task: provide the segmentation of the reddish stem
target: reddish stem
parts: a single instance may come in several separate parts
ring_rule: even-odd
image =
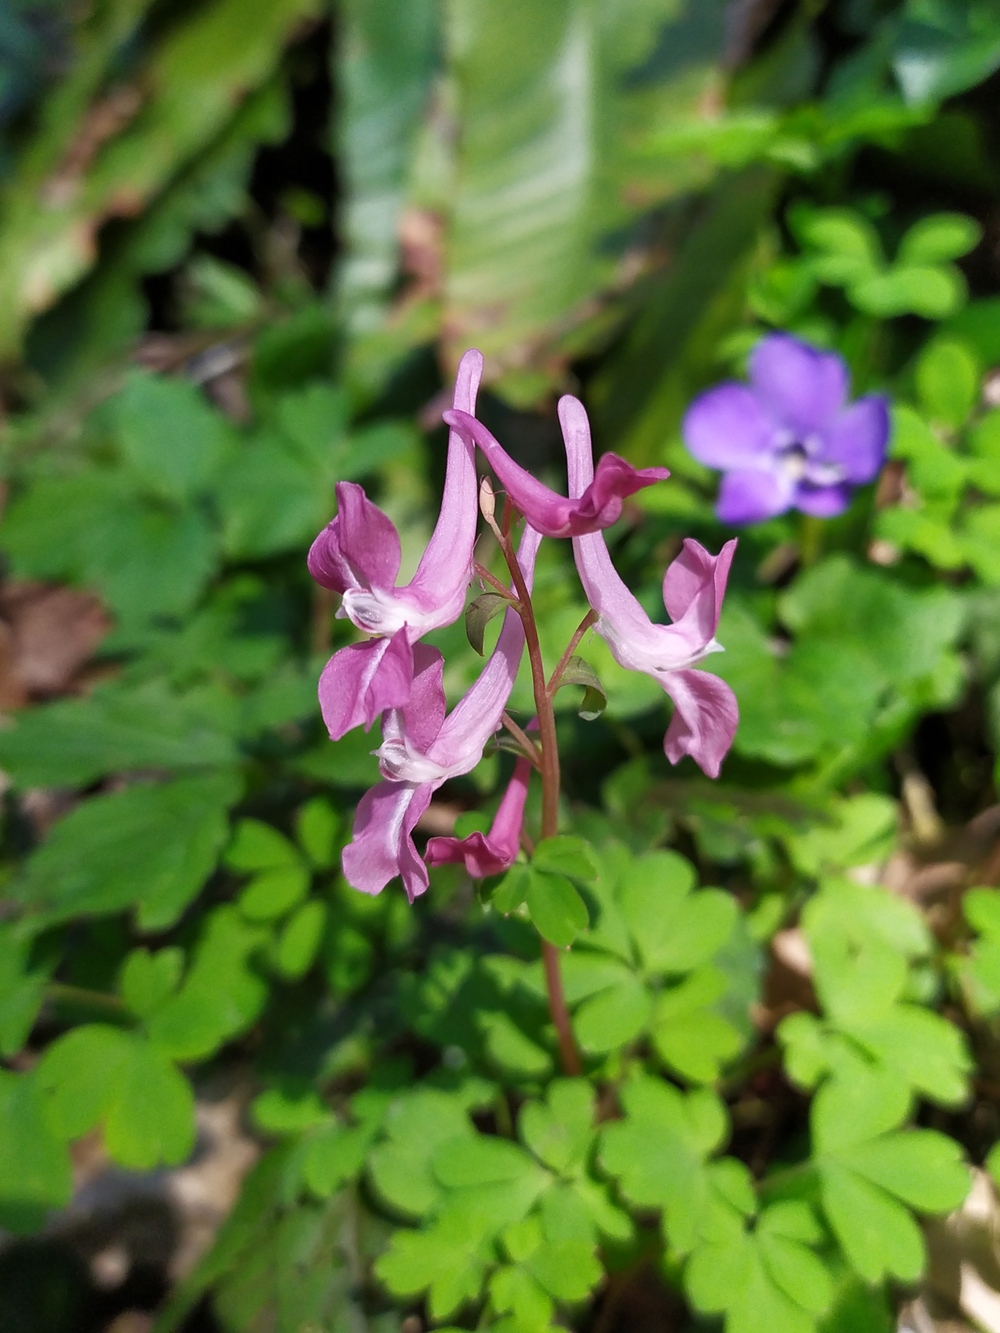
[[[558,833],[560,771],[554,712],[546,684],[544,665],[531,598],[509,537],[509,506],[505,506],[504,531],[496,533],[518,595],[533,686],[541,745],[542,812],[541,831],[543,840]],[[562,1066],[566,1075],[579,1076],[583,1071],[573,1036],[560,973],[558,949],[543,938],[541,946],[550,1013],[556,1031]]]

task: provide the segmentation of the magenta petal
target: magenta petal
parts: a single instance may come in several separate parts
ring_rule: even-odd
[[[689,615],[702,643],[708,643],[714,636],[717,628],[730,568],[737,544],[735,538],[726,543],[717,557],[712,555],[695,540],[689,538],[684,541],[681,553],[668,567],[663,580],[663,598],[665,607],[672,621],[679,622]]]
[[[685,446],[695,459],[709,467],[721,470],[753,467],[774,449],[775,424],[752,389],[735,382],[727,382],[703,393],[691,404],[683,420],[682,431]]]
[[[425,859],[428,865],[464,862],[470,877],[479,879],[502,873],[511,867],[518,855],[523,816],[531,769],[529,761],[521,757],[517,762],[514,772],[488,834],[477,832],[463,839],[452,837],[433,837],[428,842]]]
[[[616,454],[610,452],[601,456],[597,464],[594,480],[577,502],[578,513],[569,535],[582,535],[610,526],[620,518],[623,499],[645,487],[669,477],[669,470],[662,467],[637,469]]]
[[[760,469],[727,472],[722,479],[716,513],[723,523],[742,524],[762,521],[785,512],[794,502],[795,484],[785,473]]]
[[[437,649],[419,642],[413,649],[413,676],[408,696],[401,708],[404,732],[412,744],[419,751],[425,751],[438,736],[446,713],[446,701],[443,686],[443,657]]]
[[[777,424],[801,436],[822,430],[841,409],[846,399],[849,385],[846,365],[837,354],[819,350],[787,334],[776,333],[763,338],[754,348],[749,361],[749,379],[774,416]]]
[[[390,638],[371,640],[342,648],[331,657],[321,675],[318,690],[322,714],[332,740],[339,740],[355,726],[364,725],[367,730],[384,710],[402,707],[409,697],[413,675],[413,654],[404,628]]]
[[[849,505],[851,496],[851,487],[845,483],[827,486],[817,486],[806,483],[800,483],[796,492],[794,504],[800,511],[814,517],[827,518],[836,516],[844,512]]]
[[[460,432],[452,429],[449,438],[445,483],[438,520],[411,582],[404,590],[420,604],[440,609],[435,625],[453,624],[464,608],[466,589],[471,579],[473,552],[478,521],[478,478],[473,444]],[[454,409],[470,414],[474,412],[483,366],[482,353],[471,348],[463,356],[458,367],[453,398]]]
[[[482,423],[466,413],[454,411],[445,413],[445,420],[468,434],[482,450],[495,474],[513,503],[536,531],[545,536],[560,538],[583,535],[611,526],[621,515],[623,498],[669,475],[665,468],[638,470],[617,455],[609,454],[601,457],[594,480],[577,499],[570,499],[550,489],[514,461]]]
[[[687,669],[669,673],[662,680],[663,687],[674,701],[675,710],[664,739],[664,750],[671,763],[677,763],[684,755],[690,755],[709,777],[718,778],[722,761],[729,749],[738,723],[738,705],[731,688],[718,677],[704,671]]]
[[[307,558],[308,568],[313,578],[323,586],[342,593],[349,588],[392,589],[401,561],[400,541],[395,527],[389,518],[367,498],[362,487],[356,483],[342,482],[336,485],[338,514],[314,540]]]
[[[342,851],[342,865],[345,878],[355,888],[371,895],[378,894],[394,877],[401,876],[410,903],[427,889],[429,879],[427,869],[412,842],[412,831],[429,805],[434,788],[433,784],[415,784],[383,782],[366,792],[357,807],[352,840]]]
[[[824,432],[824,448],[819,461],[839,465],[843,470],[844,480],[854,484],[863,484],[872,481],[884,464],[890,431],[890,424],[887,399],[881,395],[870,395],[860,399],[838,414],[832,423]]]

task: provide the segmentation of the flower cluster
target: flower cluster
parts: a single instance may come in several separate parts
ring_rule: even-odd
[[[673,700],[674,712],[663,742],[672,763],[688,754],[714,778],[731,743],[739,714],[732,691],[721,679],[695,668],[720,646],[715,637],[735,540],[714,557],[690,538],[664,575],[663,599],[671,624],[654,624],[615,571],[601,531],[620,518],[625,497],[667,476],[665,468],[636,469],[615,454],[605,454],[594,468],[589,426],[583,405],[570,396],[560,400],[559,413],[567,457],[568,496],[557,494],[520,467],[474,415],[483,357],[472,350],[460,362],[451,410],[443,415],[450,428],[444,493],[438,521],[412,581],[396,586],[402,549],[393,523],[352,483],[337,484],[338,514],[317,537],[309,553],[309,571],[320,584],[341,594],[340,615],[371,637],[336,651],[320,677],[319,694],[324,720],[334,741],[359,724],[368,728],[381,715],[383,742],[376,752],[382,780],[358,804],[352,840],[343,853],[343,869],[350,884],[373,895],[398,875],[411,901],[428,888],[428,866],[458,860],[476,877],[499,873],[516,859],[528,786],[538,748],[520,758],[489,833],[460,839],[434,836],[421,858],[412,835],[439,785],[476,767],[489,740],[500,728],[523,653],[535,559],[543,536],[571,538],[580,579],[592,608],[590,619],[621,666],[650,674]],[[511,547],[508,559],[514,579],[499,639],[480,676],[450,713],[445,706],[442,654],[420,640],[431,630],[458,620],[471,581],[478,514],[477,448],[481,451],[515,511],[526,519],[515,558]]]
[[[724,473],[716,511],[723,523],[743,524],[765,520],[795,508],[813,517],[830,518],[846,510],[853,487],[873,481],[884,463],[889,435],[887,398],[873,393],[848,404],[849,378],[845,362],[835,353],[821,351],[788,334],[775,333],[760,340],[749,359],[749,385],[730,380],[705,392],[691,404],[682,427],[687,450],[699,461]]]

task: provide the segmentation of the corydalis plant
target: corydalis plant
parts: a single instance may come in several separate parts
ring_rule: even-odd
[[[674,701],[675,713],[663,741],[670,761],[689,755],[714,778],[736,732],[737,701],[726,683],[698,668],[705,657],[721,649],[715,636],[735,541],[715,557],[690,539],[666,572],[662,593],[672,625],[653,624],[614,569],[601,531],[620,518],[625,497],[667,476],[665,468],[638,470],[616,455],[603,456],[595,472],[587,413],[576,399],[564,396],[558,407],[568,462],[569,495],[560,495],[519,467],[472,414],[483,358],[472,350],[461,359],[453,409],[444,415],[451,428],[445,495],[433,536],[412,583],[398,589],[399,539],[394,527],[356,485],[337,485],[339,513],[312,545],[309,569],[323,585],[343,593],[341,612],[374,637],[335,653],[320,679],[320,701],[333,740],[382,712],[383,743],[376,752],[382,780],[362,798],[341,864],[350,885],[374,895],[399,876],[411,902],[428,889],[428,864],[463,862],[475,878],[509,870],[527,840],[522,821],[532,769],[541,780],[541,840],[557,837],[560,779],[553,698],[561,685],[581,676],[575,650],[591,626],[605,638],[619,664],[655,678]],[[437,787],[473,769],[502,725],[521,755],[491,831],[465,839],[433,837],[422,858],[412,836]],[[535,558],[544,535],[572,539],[581,581],[591,606],[553,670],[545,671],[531,593]],[[448,713],[440,652],[419,641],[426,631],[458,619],[473,571],[491,588],[487,613],[504,611],[504,623],[495,649],[467,694]],[[542,946],[551,1012],[567,1073],[580,1068],[560,982],[557,950],[543,934]],[[471,558],[479,508],[492,530],[511,577],[508,586]],[[534,726],[524,730],[505,712],[525,650],[529,660],[536,711]],[[468,479],[477,445],[507,491],[501,519],[497,522],[492,488],[485,481],[480,506]],[[513,533],[523,518],[523,532],[516,548]]]

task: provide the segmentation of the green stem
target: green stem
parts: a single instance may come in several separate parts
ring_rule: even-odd
[[[824,528],[824,520],[810,515],[802,515],[800,522],[798,542],[800,564],[804,567],[809,567],[816,563],[822,551]]]
[[[108,1010],[121,1015],[125,1012],[125,1005],[119,996],[96,991],[66,983],[50,982],[46,987],[46,996],[53,1000],[76,1005]]]

